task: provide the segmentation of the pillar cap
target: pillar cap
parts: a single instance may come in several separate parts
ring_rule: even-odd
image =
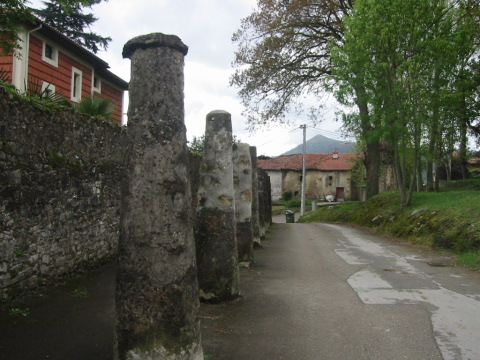
[[[169,47],[175,49],[179,51],[185,56],[188,52],[188,46],[185,45],[178,36],[174,35],[168,35],[161,33],[153,33],[149,34],[138,36],[128,41],[124,46],[122,54],[123,58],[130,58],[133,53],[138,49],[143,49],[161,47]]]

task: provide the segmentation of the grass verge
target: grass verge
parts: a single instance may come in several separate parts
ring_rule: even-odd
[[[321,208],[300,218],[298,222],[344,222],[372,228],[377,233],[401,238],[410,242],[436,248],[447,249],[459,254],[459,263],[480,269],[480,180],[475,180],[450,183],[448,187],[437,193],[415,193],[411,206],[401,208],[398,191],[391,191],[379,194],[366,202],[346,202],[334,207]]]

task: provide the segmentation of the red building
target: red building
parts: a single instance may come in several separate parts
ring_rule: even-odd
[[[33,86],[40,87],[50,93],[56,93],[63,94],[67,100],[73,103],[79,103],[81,99],[96,96],[111,100],[114,105],[113,118],[121,125],[123,110],[123,94],[128,88],[128,83],[109,71],[107,63],[61,33],[52,27],[37,19],[35,25],[25,26],[19,31],[20,45],[21,49],[15,51],[18,53],[4,56],[0,55],[0,68],[18,90],[23,93]]]

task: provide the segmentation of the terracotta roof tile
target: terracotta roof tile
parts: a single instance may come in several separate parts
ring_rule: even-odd
[[[361,156],[357,154],[342,154],[338,153],[338,158],[334,159],[332,154],[307,154],[306,169],[309,170],[334,171],[344,171],[351,170],[355,162]],[[265,170],[302,170],[302,154],[296,154],[294,155],[289,155],[279,156],[275,158],[263,159],[257,159],[257,165],[258,167]]]

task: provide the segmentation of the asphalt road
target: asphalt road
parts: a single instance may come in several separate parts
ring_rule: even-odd
[[[452,266],[451,257],[373,236],[366,232],[338,225],[275,223],[267,234],[263,247],[255,251],[256,263],[248,269],[241,269],[242,298],[229,303],[215,305],[201,304],[202,343],[206,360],[300,360],[422,359],[480,359],[480,273]],[[0,359],[11,360],[65,359],[72,360],[106,360],[112,358],[114,305],[113,298],[115,266],[109,265],[73,281],[69,281],[35,295],[0,306]],[[283,215],[275,221],[285,221]]]
[[[423,252],[408,245],[396,243],[344,226],[316,224],[275,224],[263,244],[264,248],[256,252],[256,264],[241,274],[243,298],[233,303],[218,306],[202,305],[202,322],[205,353],[210,360],[269,360],[292,359],[314,360],[331,359],[422,359],[480,359],[480,274],[452,266],[452,257],[428,251]]]

